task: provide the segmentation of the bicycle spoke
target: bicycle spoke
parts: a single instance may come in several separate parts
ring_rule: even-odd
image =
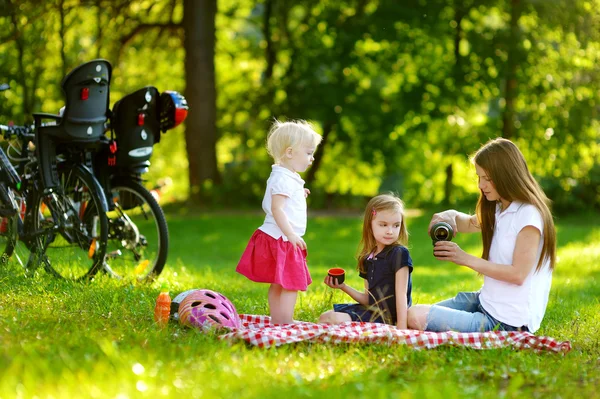
[[[161,272],[166,261],[168,241],[168,231],[162,211],[148,190],[139,184],[128,180],[113,187],[112,196],[115,200],[113,204],[113,209],[109,214],[109,235],[106,266],[110,275],[116,275],[125,279],[150,280]]]
[[[95,274],[102,264],[106,247],[106,239],[108,231],[106,215],[100,211],[99,203],[100,199],[94,195],[95,191],[90,188],[91,174],[86,174],[77,168],[72,168],[60,174],[61,187],[50,195],[44,198],[40,198],[35,223],[36,229],[41,231],[37,235],[37,246],[41,248],[43,256],[39,260],[51,273],[75,280],[89,277]]]

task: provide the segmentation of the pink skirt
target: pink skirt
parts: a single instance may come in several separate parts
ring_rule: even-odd
[[[292,291],[306,291],[307,287],[312,281],[306,262],[307,252],[298,247],[294,248],[291,243],[280,238],[277,240],[260,230],[256,230],[252,236],[237,266],[236,271],[254,282],[273,283],[281,285],[284,289]]]

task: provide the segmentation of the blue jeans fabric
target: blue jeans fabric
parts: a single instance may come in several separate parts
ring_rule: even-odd
[[[431,306],[427,319],[426,331],[440,332],[449,331],[466,332],[505,331],[528,331],[527,326],[516,327],[508,325],[499,321],[487,313],[483,308],[479,300],[479,292],[459,292],[456,297],[446,300],[440,302]]]

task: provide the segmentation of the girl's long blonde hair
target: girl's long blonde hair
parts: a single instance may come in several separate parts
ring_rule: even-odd
[[[408,232],[406,226],[404,207],[403,201],[399,198],[392,194],[382,194],[371,199],[367,204],[364,215],[362,235],[357,255],[358,261],[357,269],[362,273],[366,273],[366,269],[364,262],[368,255],[375,250],[377,244],[372,231],[372,221],[376,213],[382,211],[395,211],[401,214],[402,220],[398,239],[395,244],[406,245],[408,241]]]
[[[552,215],[550,209],[550,202],[543,190],[531,174],[523,155],[516,145],[508,139],[498,138],[489,141],[475,153],[472,158],[473,162],[486,171],[487,177],[491,179],[500,197],[510,202],[517,201],[535,206],[541,214],[543,221],[543,248],[536,268],[538,272],[547,258],[550,262],[550,270],[554,269],[556,257],[556,232]],[[476,212],[482,232],[483,250],[482,258],[488,260],[495,224],[496,202],[488,201],[480,191]]]

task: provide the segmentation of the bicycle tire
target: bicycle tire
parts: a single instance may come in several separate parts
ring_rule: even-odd
[[[90,171],[82,165],[61,165],[58,170],[59,186],[53,193],[38,193],[32,203],[35,208],[32,214],[32,223],[35,235],[31,258],[28,264],[42,264],[47,271],[54,276],[77,281],[93,277],[102,267],[106,250],[106,243],[108,236],[108,223],[106,215],[106,199],[100,185]]]
[[[151,193],[140,183],[131,179],[117,178],[111,182],[111,192],[108,198],[112,203],[107,214],[109,223],[109,236],[107,244],[107,254],[104,268],[107,273],[114,277],[140,281],[151,281],[162,272],[166,263],[168,253],[169,237],[168,226],[162,209]]]

